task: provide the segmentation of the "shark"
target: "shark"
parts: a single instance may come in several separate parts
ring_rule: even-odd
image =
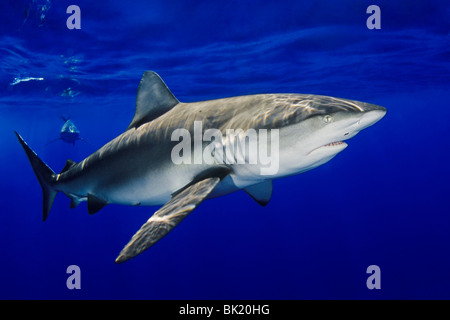
[[[67,143],[69,143],[75,146],[75,142],[78,140],[86,142],[87,141],[80,137],[80,132],[79,130],[71,119],[61,116],[61,118],[64,122],[64,123],[60,130],[60,136],[57,138],[47,143],[47,145],[56,141],[61,140]]]
[[[15,133],[29,160],[42,189],[43,197],[43,221],[47,219],[57,194],[61,192],[71,199],[70,207],[75,208],[81,201],[87,201],[88,214],[94,214],[108,204],[115,204],[131,206],[161,206],[140,228],[118,254],[115,263],[122,263],[142,253],[164,237],[206,199],[222,196],[242,189],[263,207],[271,200],[274,179],[295,175],[315,168],[329,161],[348,146],[346,141],[384,117],[387,109],[377,105],[348,99],[308,94],[257,94],[186,103],[178,101],[158,74],[152,71],[145,71],[141,79],[137,91],[134,117],[124,132],[81,161],[68,160],[62,170],[57,174],[30,148],[19,133]],[[271,150],[272,155],[277,154],[277,170],[262,174],[262,163],[235,162],[219,161],[213,155],[210,161],[195,163],[173,161],[174,149],[181,140],[172,134],[181,129],[195,136],[194,129],[200,123],[203,129],[213,129],[224,134],[228,130],[276,130],[276,149]],[[226,138],[216,138],[213,143],[226,149],[230,147]],[[205,152],[208,141],[203,141],[201,151]],[[250,154],[256,149],[246,148]]]

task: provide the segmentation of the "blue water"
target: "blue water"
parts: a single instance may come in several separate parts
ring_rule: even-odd
[[[450,212],[448,204],[449,179],[450,61],[449,41],[450,7],[447,1],[198,1],[128,1],[5,0],[0,5],[0,132],[2,148],[0,155],[0,210],[0,298],[113,299],[385,299],[450,298]],[[272,201],[263,209],[242,191],[205,202],[172,232],[145,253],[121,265],[113,264],[118,252],[157,208],[110,205],[94,215],[88,215],[85,203],[70,211],[68,198],[59,194],[47,222],[42,222],[40,187],[13,130],[17,130],[42,159],[58,172],[68,159],[79,161],[125,130],[133,116],[136,88],[145,69],[157,71],[180,101],[188,102],[246,94],[286,92],[321,94],[375,103],[389,109],[385,118],[349,141],[349,147],[330,162],[304,174],[275,181]],[[75,146],[60,141],[45,145],[58,136],[63,117],[70,116],[88,143],[77,142]],[[368,30],[366,7],[376,3],[381,9],[381,30]],[[81,30],[68,30],[66,8],[73,3],[81,8]],[[78,265],[81,270],[81,290],[66,289],[68,265]],[[381,289],[368,290],[366,268],[376,264],[381,270]]]

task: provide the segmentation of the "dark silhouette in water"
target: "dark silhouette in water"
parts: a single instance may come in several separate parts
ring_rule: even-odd
[[[61,116],[61,117],[64,122],[60,132],[60,137],[51,141],[46,144],[49,144],[56,141],[61,140],[65,142],[70,143],[75,146],[75,141],[80,140],[87,142],[82,138],[80,136],[80,132],[73,122],[68,118]]]

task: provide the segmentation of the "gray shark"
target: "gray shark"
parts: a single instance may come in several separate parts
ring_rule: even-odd
[[[71,199],[71,209],[83,201],[87,201],[88,213],[93,214],[108,204],[161,206],[130,240],[117,257],[116,263],[127,261],[150,247],[168,233],[205,199],[220,196],[242,189],[261,205],[266,205],[272,196],[272,180],[308,171],[327,162],[348,146],[344,141],[354,136],[360,131],[372,125],[385,115],[386,109],[380,106],[346,99],[306,94],[260,94],[189,103],[179,102],[155,72],[146,71],[141,79],[137,92],[135,114],[126,131],[78,163],[68,160],[62,171],[57,174],[38,157],[17,132],[17,136],[27,155],[43,191],[43,221],[47,218],[57,193],[62,192]],[[213,129],[223,133],[231,129],[246,132],[250,130],[276,130],[278,140],[277,157],[279,162],[276,171],[261,174],[262,163],[230,163],[215,160],[201,163],[174,163],[173,150],[181,141],[173,138],[174,131],[182,129],[195,136],[195,127],[200,123],[204,130]],[[213,143],[227,148],[226,142],[217,138]],[[202,152],[208,142],[202,141]]]
[[[86,142],[88,142],[87,141],[80,137],[80,132],[76,126],[73,122],[73,121],[68,118],[61,116],[61,118],[64,122],[63,126],[61,128],[60,133],[60,137],[57,138],[47,143],[47,145],[56,141],[61,140],[65,142],[70,143],[75,146],[75,141],[80,140]]]
[[[73,122],[73,121],[67,118],[61,117],[64,121],[64,123],[60,131],[60,139],[65,142],[74,144],[75,146],[75,141],[80,140],[81,140],[80,136],[80,132]]]

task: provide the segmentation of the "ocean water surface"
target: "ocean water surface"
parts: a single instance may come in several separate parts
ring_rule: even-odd
[[[0,299],[405,299],[450,298],[450,213],[448,206],[449,157],[450,7],[448,1],[165,1],[5,0],[0,5],[0,127],[1,146]],[[327,164],[303,174],[274,181],[272,201],[262,208],[242,191],[206,201],[165,238],[143,254],[121,265],[114,264],[118,252],[158,207],[132,207],[109,205],[94,215],[87,214],[86,203],[69,210],[70,199],[59,194],[47,221],[42,222],[42,198],[40,186],[13,131],[18,131],[37,154],[57,172],[62,169],[67,159],[79,161],[124,131],[133,117],[136,89],[144,70],[156,70],[179,100],[189,102],[257,93],[311,93],[346,98],[382,105],[389,110],[385,118],[348,141],[349,147]],[[70,117],[88,143],[80,141],[73,146],[62,141],[46,144],[57,137],[63,122],[60,117]],[[381,8],[381,29],[368,30],[366,8],[374,3]],[[75,4],[81,9],[81,30],[68,30],[66,7]],[[79,265],[81,272],[81,289],[68,290],[66,283],[69,265]],[[366,284],[369,265],[378,265],[381,271],[381,289],[369,290]]]

